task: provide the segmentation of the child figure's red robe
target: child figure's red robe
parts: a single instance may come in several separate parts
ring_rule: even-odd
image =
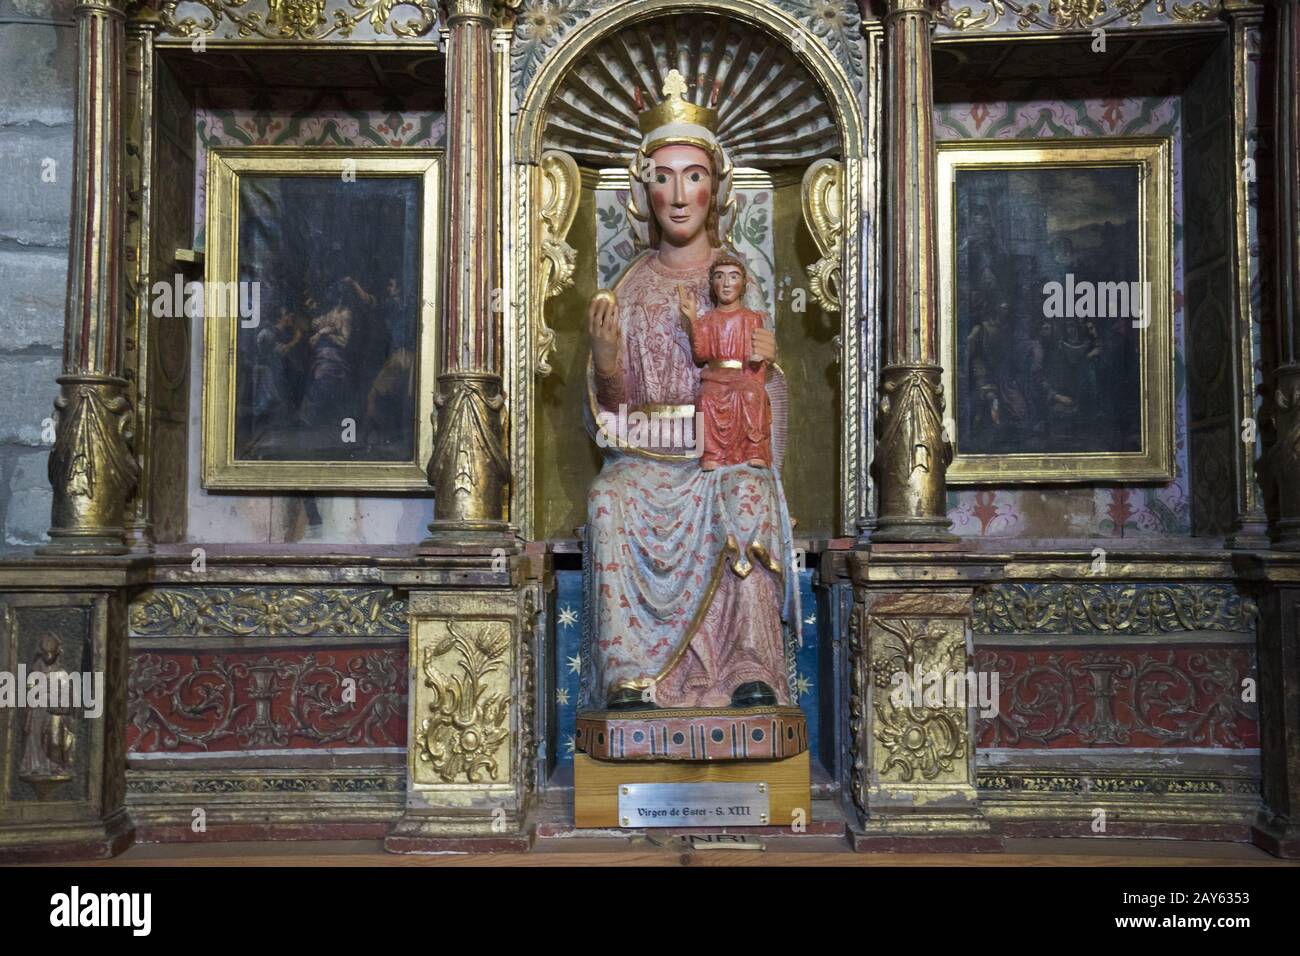
[[[733,311],[710,310],[692,323],[692,350],[696,362],[703,364],[697,408],[703,419],[703,450],[700,464],[732,465],[758,460],[771,467],[771,408],[766,386],[766,362],[751,363],[753,331],[764,327],[763,314],[741,307]]]

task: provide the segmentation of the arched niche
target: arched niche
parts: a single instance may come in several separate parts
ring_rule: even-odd
[[[586,487],[599,468],[599,452],[583,429],[586,301],[603,283],[598,274],[598,197],[617,188],[638,141],[634,89],[658,101],[663,76],[675,68],[692,81],[688,97],[700,101],[718,86],[719,137],[737,166],[737,188],[771,202],[772,289],[781,363],[791,386],[790,445],[783,479],[800,534],[821,537],[853,533],[869,509],[870,364],[864,358],[870,262],[864,221],[871,182],[863,108],[851,79],[815,33],[775,5],[747,0],[702,3],[683,0],[620,2],[590,17],[562,38],[517,97],[511,194],[508,198],[515,325],[508,356],[513,464],[512,521],[528,539],[569,539],[584,520]],[[806,225],[801,183],[809,166],[827,158],[840,164],[839,187],[832,194],[831,216],[844,226],[832,251]],[[567,262],[552,240],[556,225],[544,215],[566,176],[549,158],[561,149],[578,165],[576,210],[565,242],[574,252]],[[816,298],[809,270],[820,260],[838,264],[838,309],[824,308]],[[546,287],[570,267],[572,283],[549,298]]]

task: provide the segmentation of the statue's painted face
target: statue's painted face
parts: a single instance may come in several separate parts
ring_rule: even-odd
[[[700,147],[681,144],[661,147],[652,154],[653,167],[648,187],[651,206],[664,240],[674,245],[684,245],[697,237],[706,227],[713,193],[713,172],[710,154]]]
[[[745,281],[743,271],[734,265],[722,264],[714,267],[711,276],[712,289],[715,302],[720,305],[730,305],[738,301],[743,293]]]

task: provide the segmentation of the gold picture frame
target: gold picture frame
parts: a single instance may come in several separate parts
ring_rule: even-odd
[[[1170,481],[1174,476],[1173,311],[1173,254],[1170,139],[1156,138],[942,143],[937,150],[940,322],[947,432],[955,453],[946,475],[949,484],[1069,483]]]
[[[365,244],[355,235],[311,235],[311,212],[292,212],[298,226],[296,246],[283,239],[282,248],[304,249],[303,234],[314,240],[309,252],[291,257],[281,286],[302,289],[305,301],[316,302],[311,281],[302,276],[332,270],[328,281],[352,286],[377,316],[381,301],[395,313],[417,316],[417,328],[401,327],[402,338],[388,338],[388,387],[409,375],[415,394],[397,388],[399,414],[384,425],[394,428],[396,452],[386,450],[379,459],[321,457],[321,453],[293,457],[290,436],[282,439],[287,451],[269,458],[240,455],[241,447],[251,446],[247,413],[240,405],[239,366],[247,363],[248,339],[240,340],[240,333],[278,319],[263,314],[257,324],[230,308],[207,308],[204,322],[203,439],[203,486],[209,489],[239,491],[429,492],[426,466],[433,452],[433,405],[438,316],[441,297],[442,151],[427,149],[362,149],[283,147],[237,147],[210,150],[207,174],[205,286],[219,300],[241,277],[241,186],[260,176],[281,189],[276,194],[290,219],[292,187],[302,196],[323,194],[325,180],[335,180],[341,190],[357,183],[412,219],[390,250],[366,246],[366,259],[330,263],[330,251]],[[327,315],[311,319],[306,308],[299,310],[305,331],[295,329],[293,316],[280,314],[297,356],[320,340],[310,335]],[[402,270],[402,278],[418,277],[418,289],[401,290],[396,277],[385,286],[389,299],[360,286],[352,272],[360,267],[375,277]],[[335,366],[356,352],[353,311],[347,311],[346,333],[337,327]],[[373,395],[381,380],[375,375],[366,402],[351,394],[346,407],[367,411],[392,407],[392,390],[377,403]],[[324,361],[314,352],[295,367],[299,396],[303,379],[316,375]],[[338,205],[368,209],[357,192],[339,195]],[[268,395],[258,392],[258,406],[274,409],[278,397],[273,388]],[[337,394],[324,379],[310,383],[324,394]],[[280,431],[291,436],[295,423],[286,417]],[[329,201],[311,206],[324,211],[337,206]],[[366,367],[371,371],[385,358],[382,353]],[[273,353],[258,341],[258,355]],[[415,183],[405,189],[394,180]]]

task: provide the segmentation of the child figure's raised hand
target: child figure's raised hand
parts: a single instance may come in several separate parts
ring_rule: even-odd
[[[695,290],[679,283],[677,287],[679,306],[681,314],[681,324],[684,330],[689,334],[693,323],[697,317],[697,298]]]

